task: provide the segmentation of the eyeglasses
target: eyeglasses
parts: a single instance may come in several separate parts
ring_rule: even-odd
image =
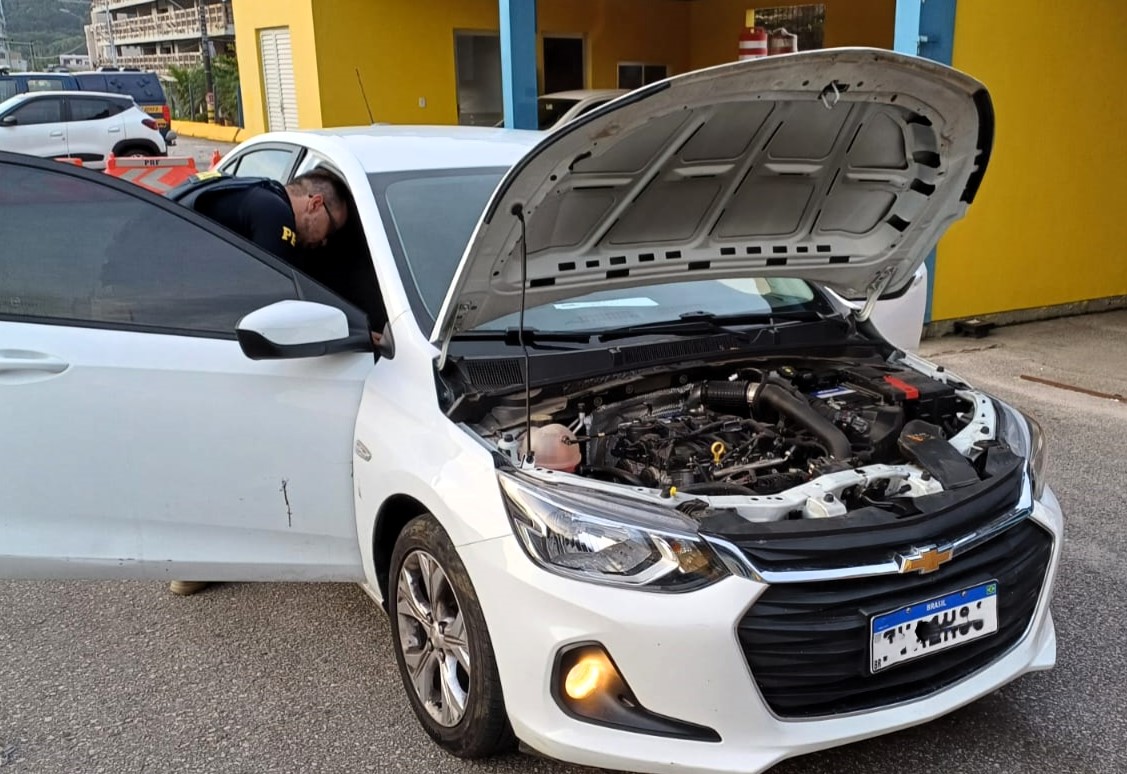
[[[338,226],[332,214],[330,209],[322,198],[322,208],[325,213],[328,220],[329,227],[326,233],[326,238],[336,232],[338,228]],[[310,198],[316,194],[309,194]]]
[[[329,229],[328,234],[331,235],[337,231],[338,227],[332,214],[328,206],[322,205],[325,211],[329,222]]]

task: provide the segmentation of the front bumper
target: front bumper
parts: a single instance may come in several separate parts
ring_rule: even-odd
[[[988,665],[934,693],[892,705],[837,715],[785,720],[774,714],[760,694],[737,636],[737,624],[768,586],[735,576],[700,591],[684,594],[660,594],[610,588],[573,581],[545,572],[532,564],[514,539],[508,537],[461,547],[460,551],[483,606],[499,668],[509,718],[518,737],[530,747],[547,756],[579,764],[641,772],[759,772],[787,758],[898,730],[934,719],[990,693],[1026,672],[1050,668],[1055,664],[1056,640],[1049,605],[1063,537],[1063,516],[1054,494],[1047,489],[1043,500],[1035,504],[1031,519],[1053,537],[1052,555],[1031,622],[1018,641]],[[717,731],[721,742],[688,741],[604,727],[570,717],[553,701],[550,687],[555,656],[565,644],[594,641],[603,644],[641,705],[651,712]]]

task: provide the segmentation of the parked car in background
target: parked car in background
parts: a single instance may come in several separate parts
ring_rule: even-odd
[[[886,341],[868,317],[878,300],[912,292],[931,248],[974,201],[994,143],[992,100],[980,81],[932,61],[876,49],[838,49],[741,62],[671,78],[546,133],[463,127],[375,127],[261,134],[222,159],[223,171],[284,178],[323,165],[339,173],[352,196],[350,249],[321,254],[302,271],[188,209],[106,175],[26,157],[0,155],[0,493],[0,577],[359,582],[385,608],[402,685],[419,723],[441,748],[464,758],[504,752],[517,744],[572,763],[643,772],[758,773],[789,757],[932,721],[1057,660],[1050,601],[1065,530],[1062,509],[1046,480],[1040,428],[1014,407]],[[309,272],[349,260],[372,275],[385,309],[378,320],[345,298],[352,277],[316,279]],[[1027,700],[1030,686],[997,699],[990,712]]]
[[[584,89],[546,94],[539,97],[537,102],[538,114],[538,129],[547,130],[560,126],[577,117],[585,114],[628,92],[624,89]]]
[[[537,101],[538,119],[538,129],[543,131],[556,128],[577,117],[585,114],[628,92],[624,89],[583,89],[551,93],[540,96]],[[504,126],[503,120],[494,125],[498,127]]]
[[[20,94],[0,103],[0,150],[48,158],[75,158],[94,168],[103,168],[110,153],[118,156],[163,156],[167,154],[167,146],[155,120],[137,106],[131,97],[117,94],[77,91],[49,91]]]
[[[169,103],[157,73],[135,69],[106,67],[96,71],[71,73],[67,72],[36,72],[14,73],[0,72],[0,102],[18,94],[47,91],[79,90],[130,96],[143,111],[151,114],[167,144],[175,144],[176,135],[171,130],[171,113]]]

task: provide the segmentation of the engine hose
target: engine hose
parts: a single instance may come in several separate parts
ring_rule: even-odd
[[[678,491],[688,494],[697,494],[719,496],[730,495],[753,496],[757,494],[754,490],[744,486],[732,483],[724,482],[703,482],[681,487]]]
[[[702,404],[711,409],[725,413],[746,416],[757,383],[745,380],[735,381],[710,380],[703,383],[701,391],[701,398]]]
[[[852,457],[852,447],[846,435],[827,419],[822,416],[807,402],[793,395],[784,388],[770,382],[764,382],[756,391],[751,401],[751,412],[758,416],[765,407],[794,421],[809,431],[822,443],[831,457],[840,460],[846,460]]]
[[[645,486],[645,484],[640,478],[629,472],[618,468],[607,466],[589,466],[584,469],[586,474],[597,476],[601,475],[617,479],[627,484],[635,486]]]

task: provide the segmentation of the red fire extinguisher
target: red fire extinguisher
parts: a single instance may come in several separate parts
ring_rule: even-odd
[[[780,28],[769,32],[767,45],[768,51],[768,55],[775,55],[789,53],[794,53],[798,51],[798,35],[789,32],[784,28]]]
[[[740,61],[765,57],[768,53],[768,33],[766,29],[755,25],[753,10],[746,11],[745,26],[739,36],[738,57]]]

